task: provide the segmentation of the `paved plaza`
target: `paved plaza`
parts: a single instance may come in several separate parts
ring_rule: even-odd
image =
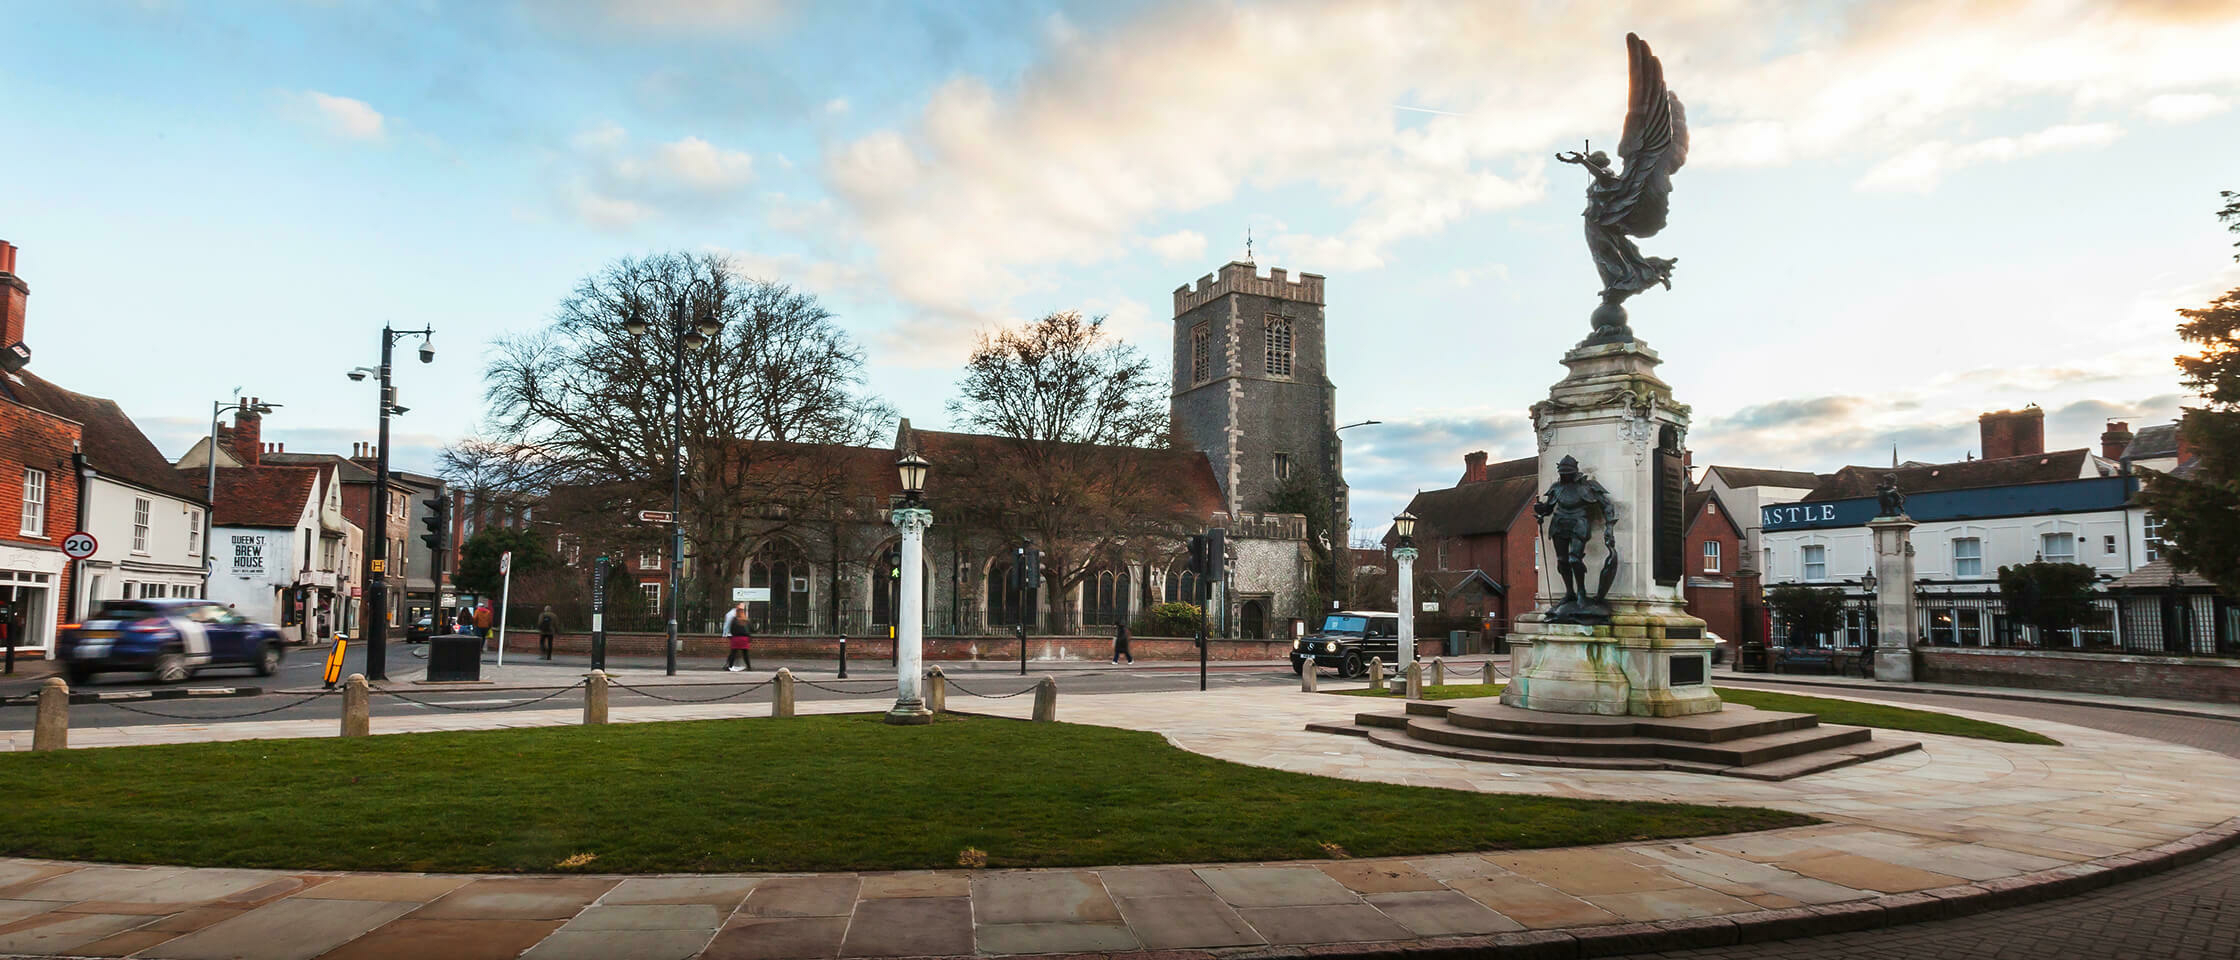
[[[103,866],[24,860],[0,860],[0,954],[162,957],[724,957],[767,958],[1161,951],[1378,942],[1528,948],[1596,954],[1731,941],[1745,929],[1791,936],[1968,913],[2048,895],[2047,883],[2113,879],[2143,851],[2198,835],[2240,815],[2240,759],[2064,723],[1954,709],[2040,731],[2065,742],[2054,748],[1922,735],[1923,751],[1792,781],[1761,783],[1683,774],[1501,767],[1394,752],[1361,741],[1304,732],[1305,723],[1344,719],[1370,703],[1253,686],[1222,691],[1062,697],[1061,720],[1157,731],[1184,749],[1249,764],[1341,777],[1493,792],[1761,805],[1816,814],[1828,823],[1757,834],[1554,850],[1292,863],[804,875],[476,877]],[[73,748],[224,738],[333,736],[333,719],[105,728],[73,732]],[[376,703],[375,733],[578,723],[576,709],[383,717]],[[764,716],[766,702],[616,707],[616,722]],[[1024,717],[1030,699],[951,699],[953,708]],[[877,709],[883,700],[803,702],[802,713]]]

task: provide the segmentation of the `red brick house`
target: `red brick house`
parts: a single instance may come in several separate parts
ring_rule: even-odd
[[[1439,601],[1443,615],[1486,617],[1491,637],[1505,634],[1517,616],[1534,608],[1536,587],[1535,545],[1537,525],[1530,511],[1537,482],[1537,459],[1530,457],[1488,464],[1486,451],[1467,453],[1464,473],[1454,487],[1418,492],[1406,509],[1419,519],[1414,537],[1420,554],[1414,567],[1442,592],[1439,597],[1418,597],[1419,602]],[[1397,545],[1397,537],[1388,531],[1384,540],[1387,550]]]
[[[1744,527],[1713,490],[1706,488],[1689,493],[1684,504],[1687,518],[1683,592],[1690,613],[1706,621],[1706,628],[1724,639],[1738,641],[1743,604],[1734,574],[1743,561]]]

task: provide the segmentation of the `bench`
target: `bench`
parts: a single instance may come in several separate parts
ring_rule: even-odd
[[[1837,673],[1840,669],[1837,661],[1838,651],[1826,648],[1791,648],[1781,653],[1773,666],[1776,673],[1799,672],[1801,667],[1817,673]]]

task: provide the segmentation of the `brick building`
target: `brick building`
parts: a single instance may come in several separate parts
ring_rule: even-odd
[[[1689,613],[1706,621],[1706,629],[1724,639],[1740,642],[1740,627],[1746,600],[1738,586],[1736,571],[1747,559],[1745,530],[1739,518],[1727,508],[1716,491],[1705,487],[1688,493],[1685,506],[1686,522],[1685,575],[1682,586]]]
[[[1533,609],[1535,603],[1537,522],[1530,509],[1537,492],[1537,459],[1529,457],[1489,464],[1484,450],[1466,454],[1464,472],[1453,487],[1416,493],[1406,509],[1419,519],[1414,538],[1420,554],[1414,568],[1440,591],[1440,597],[1418,597],[1419,602],[1439,601],[1443,614],[1486,618],[1491,636],[1504,635],[1517,616]],[[1397,545],[1397,536],[1388,532],[1384,540],[1387,550]],[[1379,597],[1385,607],[1391,605],[1390,597]]]

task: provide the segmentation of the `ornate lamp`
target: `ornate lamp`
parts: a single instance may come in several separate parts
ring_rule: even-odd
[[[907,503],[915,504],[921,501],[926,476],[930,463],[914,452],[897,461],[897,468]]]
[[[1418,519],[1411,513],[1404,511],[1393,518],[1395,532],[1402,547],[1413,547],[1412,535]]]
[[[649,328],[649,324],[643,314],[643,307],[634,305],[623,322],[623,328],[630,336],[643,336]]]
[[[1875,593],[1879,582],[1874,570],[1870,567],[1865,573],[1862,578],[1861,583],[1864,590],[1871,595]]]

